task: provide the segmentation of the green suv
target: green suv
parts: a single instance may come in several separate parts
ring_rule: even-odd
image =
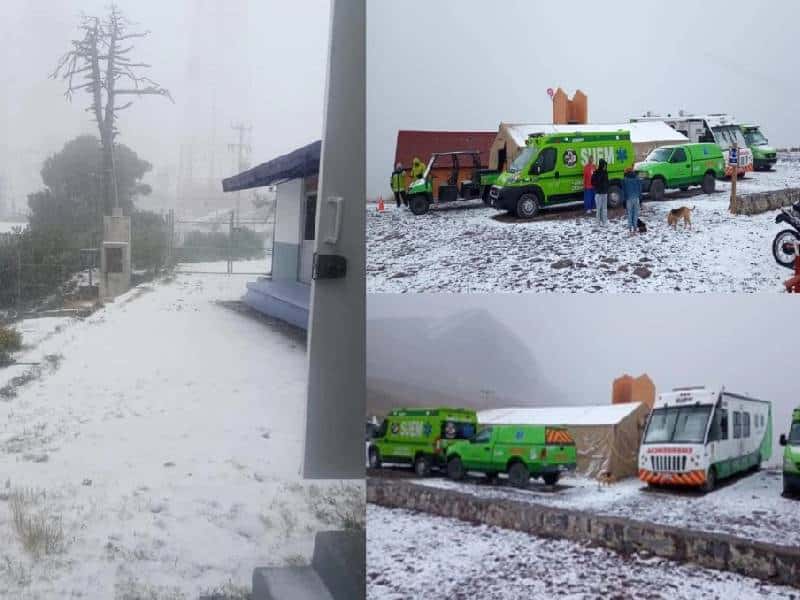
[[[643,181],[643,190],[648,192],[653,200],[663,200],[665,189],[678,188],[685,191],[691,186],[701,186],[704,193],[709,194],[714,192],[716,179],[725,176],[725,162],[722,151],[716,143],[692,143],[674,146],[665,146],[653,149],[643,162],[635,164],[636,173]]]
[[[784,495],[796,495],[800,494],[800,407],[793,411],[791,426],[788,436],[783,433],[780,437],[780,444],[784,446],[783,469],[783,489]]]

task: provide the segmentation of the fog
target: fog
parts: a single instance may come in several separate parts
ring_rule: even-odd
[[[433,329],[443,320],[468,312],[474,320],[477,308],[501,324],[500,337],[514,331],[510,344],[524,343],[534,360],[535,368],[560,395],[550,404],[600,404],[610,402],[612,380],[625,373],[637,376],[646,372],[653,380],[659,392],[686,385],[724,385],[728,390],[772,401],[776,450],[778,433],[787,429],[792,408],[800,405],[800,386],[793,376],[796,371],[797,353],[791,333],[798,307],[792,297],[759,295],[567,295],[549,294],[505,295],[499,294],[449,295],[445,294],[387,295],[368,295],[367,327],[379,320],[382,332],[404,327],[409,316],[426,319]],[[464,385],[487,386],[483,372],[462,368],[454,361],[444,363],[421,344],[416,354],[402,361],[412,375],[416,363],[438,362],[443,369],[456,370]],[[486,351],[485,360],[500,381],[512,366]],[[488,335],[472,339],[473,353],[486,347]],[[451,351],[457,354],[466,342],[461,335],[452,345]],[[535,394],[521,394],[513,404],[526,405]],[[383,341],[368,333],[369,352]],[[429,387],[434,390],[449,384],[443,377],[442,382],[430,381]],[[377,370],[368,362],[368,378]]]
[[[146,74],[171,91],[176,103],[154,96],[139,98],[134,106],[120,113],[118,142],[126,144],[155,166],[148,179],[154,187],[154,200],[142,200],[144,204],[168,205],[181,188],[186,197],[199,190],[221,193],[220,178],[236,173],[237,155],[227,145],[238,142],[238,135],[230,126],[240,122],[251,125],[252,164],[260,163],[321,137],[330,5],[328,0],[305,0],[299,3],[263,2],[256,0],[119,0],[117,4],[127,18],[152,34],[136,41],[133,59],[153,65]],[[104,16],[109,0],[86,0],[67,2],[37,2],[22,0],[3,0],[0,10],[0,50],[4,58],[0,79],[0,177],[5,179],[6,192],[20,209],[27,194],[41,187],[39,172],[42,160],[72,138],[82,133],[98,134],[87,108],[88,94],[78,92],[70,105],[64,97],[65,83],[48,79],[61,55],[70,48],[70,40],[80,37],[77,27],[80,14]]]
[[[651,109],[662,115],[684,109],[693,112],[730,112],[740,119],[757,122],[776,146],[800,145],[800,123],[795,116],[794,100],[800,91],[796,35],[787,24],[796,22],[796,6],[792,3],[771,3],[675,0],[662,3],[620,0],[576,4],[511,0],[498,4],[478,0],[406,0],[402,2],[368,2],[367,112],[368,196],[387,192],[398,129],[496,130],[500,122],[551,122],[553,108],[545,90],[561,86],[570,94],[579,88],[588,94],[590,122],[618,122]]]

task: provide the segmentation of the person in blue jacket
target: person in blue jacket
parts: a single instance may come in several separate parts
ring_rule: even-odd
[[[623,179],[623,196],[625,201],[627,216],[627,221],[630,235],[636,234],[638,230],[638,223],[640,211],[640,199],[642,188],[641,181],[630,166],[625,171]]]

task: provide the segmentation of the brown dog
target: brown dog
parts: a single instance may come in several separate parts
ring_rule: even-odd
[[[609,486],[615,483],[616,479],[611,473],[607,471],[602,471],[598,476],[598,481],[601,486]]]
[[[671,226],[676,229],[679,221],[682,218],[684,222],[684,226],[691,228],[691,213],[696,207],[689,208],[685,206],[679,208],[670,210],[667,217],[668,226]]]

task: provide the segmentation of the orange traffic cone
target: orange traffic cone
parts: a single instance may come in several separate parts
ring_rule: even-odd
[[[380,212],[384,212],[385,208],[384,202],[382,196],[379,196],[379,199],[377,207],[377,211]]]

